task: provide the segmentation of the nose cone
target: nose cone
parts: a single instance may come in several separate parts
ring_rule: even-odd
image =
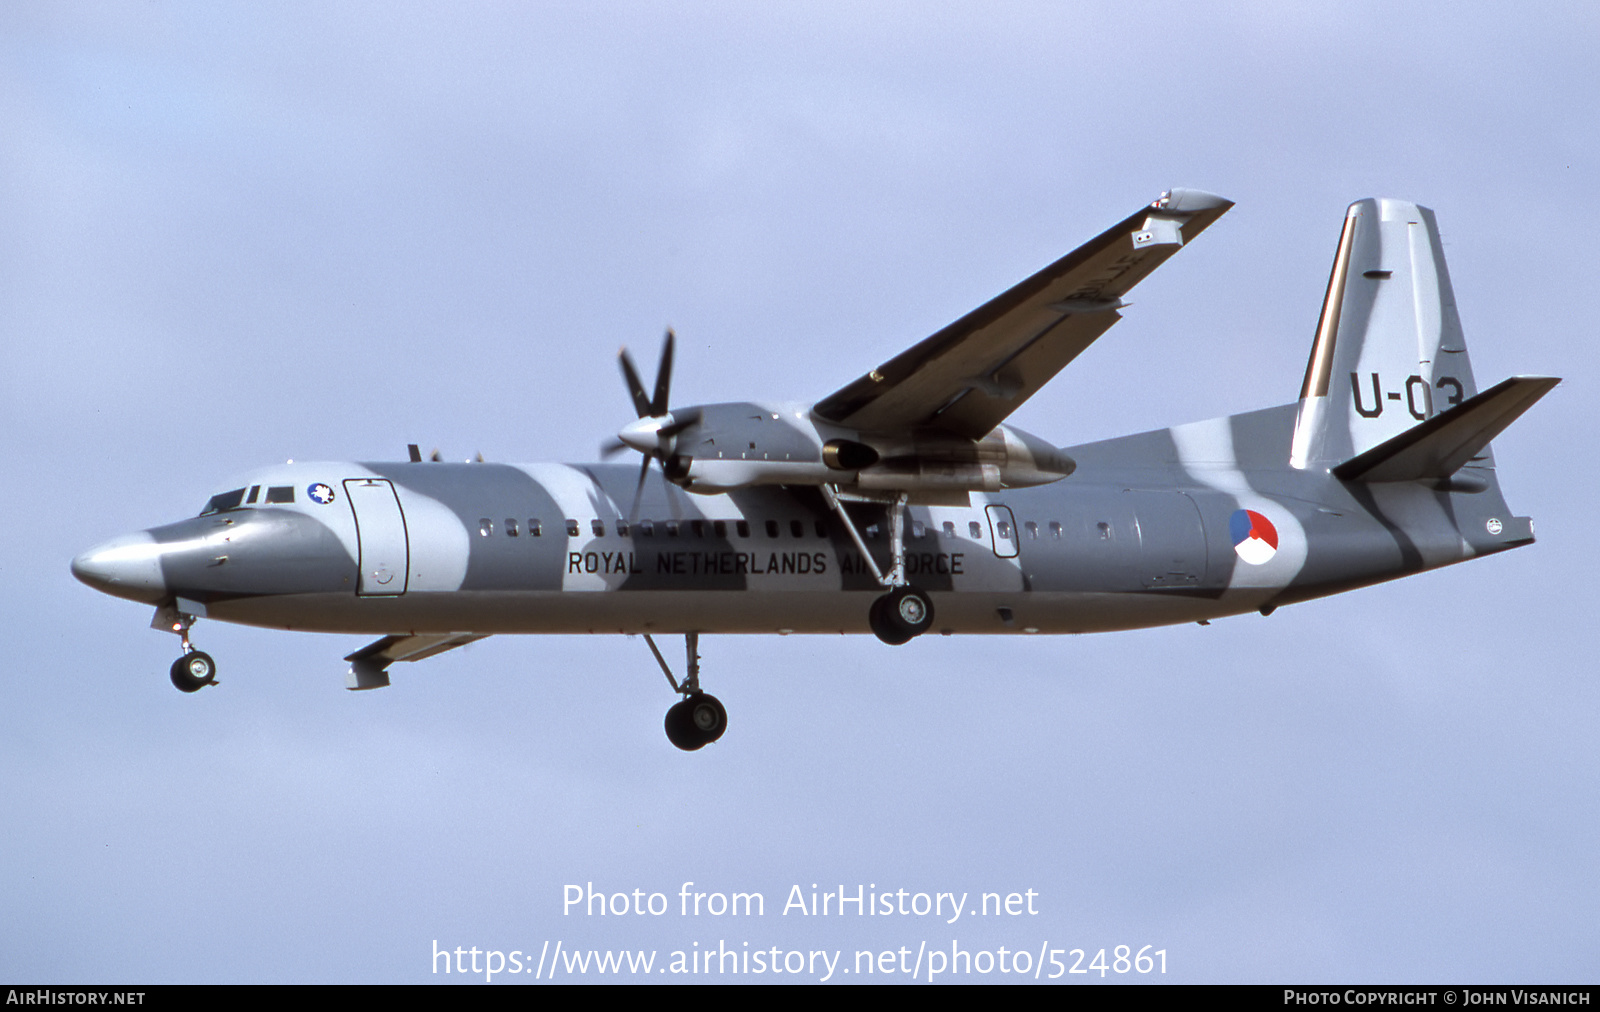
[[[88,550],[73,560],[70,569],[76,578],[95,589],[114,596],[157,604],[165,597],[167,592],[161,569],[159,548],[148,532],[141,532],[115,538]]]
[[[642,453],[651,453],[657,450],[660,439],[660,430],[663,424],[663,418],[646,416],[624,426],[618,433],[618,439],[628,446]]]

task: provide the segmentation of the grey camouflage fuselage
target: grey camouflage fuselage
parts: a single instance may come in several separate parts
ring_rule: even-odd
[[[202,604],[210,618],[278,628],[346,633],[766,632],[867,633],[865,601],[881,589],[815,490],[761,486],[704,497],[651,482],[632,530],[619,536],[633,490],[634,467],[626,465],[369,464],[301,463],[256,472],[242,485],[296,487],[300,501],[196,517],[121,540],[121,553],[147,560],[143,577],[118,586],[119,595],[155,603],[177,596]],[[1067,448],[1079,467],[1070,479],[1040,487],[972,494],[970,506],[912,506],[907,558],[913,582],[936,597],[939,630],[955,633],[1094,632],[1209,619],[1312,598],[1503,550],[1532,540],[1530,521],[1512,516],[1496,487],[1473,493],[1435,491],[1415,484],[1352,488],[1325,473],[1284,468],[1297,405]],[[1230,517],[1251,509],[1270,519],[1280,538],[1275,555],[1257,566],[1240,559],[1230,535]],[[851,508],[883,566],[887,561],[885,507],[862,504]],[[357,503],[347,491],[369,481],[393,502]],[[310,501],[304,490],[322,483],[336,490],[326,505]],[[372,572],[389,571],[388,581],[362,580],[363,554]]]

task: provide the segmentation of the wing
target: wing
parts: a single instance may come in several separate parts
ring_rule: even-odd
[[[351,664],[347,679],[347,688],[355,690],[387,686],[389,681],[386,669],[394,662],[414,662],[486,638],[486,634],[458,633],[435,634],[390,635],[376,641],[345,657]]]
[[[815,412],[826,420],[866,431],[900,430],[930,425],[975,440],[987,434],[1119,319],[1122,295],[1228,210],[1233,202],[1198,190],[1174,189],[1091,241],[815,405]]]

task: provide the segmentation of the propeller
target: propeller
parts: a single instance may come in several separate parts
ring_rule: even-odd
[[[670,480],[677,460],[676,439],[678,435],[701,420],[701,409],[691,407],[674,412],[668,409],[675,340],[674,332],[669,327],[665,335],[653,394],[647,394],[631,356],[625,347],[619,352],[619,364],[638,418],[622,428],[614,441],[609,441],[601,446],[602,455],[608,457],[625,449],[634,449],[644,456],[630,514],[630,523],[636,519],[651,460],[660,460],[664,479]]]
[[[410,462],[423,462],[423,458],[418,444],[408,444],[408,456]],[[427,459],[432,462],[442,462],[443,458],[439,449],[435,448]],[[480,463],[482,460],[480,453]]]

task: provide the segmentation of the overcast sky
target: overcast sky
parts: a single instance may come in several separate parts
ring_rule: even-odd
[[[882,950],[1166,950],[1166,981],[1592,982],[1597,976],[1595,585],[1594,242],[1587,229],[1600,168],[1593,5],[1157,4],[17,4],[0,5],[0,407],[10,458],[0,596],[12,630],[0,712],[0,979],[31,982],[444,981],[431,949],[576,949],[845,951]],[[1536,546],[1341,597],[1198,626],[1082,638],[928,638],[894,650],[868,637],[706,637],[704,681],[731,713],[723,741],[686,756],[661,734],[671,695],[642,640],[620,637],[496,638],[396,671],[388,690],[346,693],[342,657],[365,639],[199,624],[222,684],[186,697],[167,682],[176,639],[148,628],[149,609],[94,593],[67,573],[73,555],[111,536],[191,515],[235,473],[287,459],[401,459],[410,441],[457,459],[586,461],[632,414],[614,359],[624,342],[650,361],[666,324],[680,334],[673,402],[822,397],[1178,184],[1217,191],[1239,205],[1135,292],[1127,318],[1012,419],[1061,445],[1268,406],[1296,396],[1345,205],[1368,195],[1410,199],[1436,209],[1479,384],[1530,372],[1567,380],[1494,445],[1509,504],[1538,525]],[[813,918],[782,907],[817,889],[1034,895],[1032,915]],[[671,898],[663,916],[563,915],[564,885]],[[766,916],[681,916],[677,896],[692,891],[762,893]]]

